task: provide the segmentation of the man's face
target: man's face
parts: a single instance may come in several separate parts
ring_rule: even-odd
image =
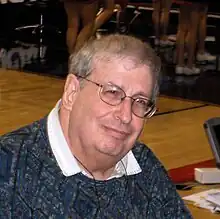
[[[119,158],[123,157],[133,146],[141,132],[144,124],[144,119],[140,118],[133,114],[131,108],[132,100],[129,98],[125,98],[119,105],[113,106],[109,105],[101,100],[99,96],[99,92],[100,88],[96,85],[88,81],[84,80],[84,87],[79,89],[74,95],[75,96],[70,113],[69,124],[69,138],[71,143],[80,142],[81,150],[85,150],[91,154],[97,154],[97,153],[109,156],[113,156]],[[103,85],[109,83],[116,85],[125,91],[126,95],[134,98],[143,97],[151,98],[153,87],[153,80],[148,67],[143,65],[133,68],[133,62],[128,59],[125,59],[120,61],[114,60],[107,63],[97,63],[94,72],[87,78],[89,79]]]

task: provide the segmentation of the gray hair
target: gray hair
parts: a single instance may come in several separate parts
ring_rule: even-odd
[[[121,60],[127,58],[131,59],[135,67],[138,67],[138,65],[145,65],[149,67],[155,83],[152,99],[155,101],[159,91],[159,81],[160,75],[161,63],[159,58],[149,44],[131,36],[115,34],[112,34],[101,37],[101,39],[92,39],[87,42],[77,51],[72,54],[69,59],[69,73],[75,74],[77,76],[84,77],[88,77],[92,73],[94,68],[97,61],[105,62],[109,62],[113,59]]]

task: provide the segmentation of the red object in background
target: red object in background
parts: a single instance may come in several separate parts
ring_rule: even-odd
[[[206,161],[205,161],[193,164],[188,165],[183,167],[172,169],[169,170],[168,173],[174,183],[182,183],[192,181],[194,180],[194,168],[201,168],[216,167],[216,165],[215,160],[208,160]]]

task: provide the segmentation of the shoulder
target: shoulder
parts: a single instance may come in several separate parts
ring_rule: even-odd
[[[12,201],[15,196],[15,184],[17,189],[20,185],[25,186],[30,185],[30,182],[41,167],[41,161],[43,158],[45,150],[49,150],[47,146],[48,144],[46,134],[47,136],[46,129],[47,119],[46,117],[43,119],[35,122],[31,124],[6,134],[0,137],[0,218],[6,218],[11,218],[10,214],[12,205]],[[34,177],[35,181],[37,179]]]
[[[148,146],[142,143],[138,142],[137,141],[132,151],[136,159],[142,170],[142,172],[141,176],[151,184],[152,182],[156,183],[154,184],[161,187],[166,186],[168,185],[166,184],[172,184],[172,182],[170,180],[166,170],[162,163],[159,160]]]
[[[29,142],[33,140],[36,140],[36,138],[39,134],[39,129],[40,131],[41,123],[40,125],[41,120],[40,120],[33,123],[8,133],[1,136],[0,137],[0,151],[5,150],[9,150],[13,152],[16,152],[20,147],[22,145],[26,142]]]
[[[162,164],[154,154],[151,149],[144,144],[137,142],[132,150],[143,172],[137,176],[139,185],[143,190],[146,189],[151,199],[150,206],[157,206],[156,216],[157,215],[159,216],[155,218],[192,218],[188,210],[185,206],[182,200],[178,194],[176,190],[175,186],[170,179],[168,175],[166,170]],[[154,211],[152,207],[150,210]]]
[[[148,170],[149,168],[150,167],[162,168],[164,166],[161,163],[152,151],[148,146],[142,143],[138,142],[136,142],[135,145],[132,150],[133,153],[141,168],[143,169],[147,168]]]
[[[145,144],[139,143],[137,142],[134,148],[133,152],[136,159],[142,170],[141,174],[137,177],[141,178],[138,180],[143,183],[148,188],[149,188],[152,193],[151,196],[157,195],[159,195],[155,193],[155,191],[159,192],[160,190],[160,196],[167,195],[168,195],[167,190],[171,189],[175,194],[175,188],[168,175],[167,172],[162,164],[159,160],[150,149]]]
[[[0,168],[0,173],[4,174],[7,179],[7,174],[11,174],[15,168],[15,166],[17,162],[18,157],[27,152],[30,149],[27,147],[32,147],[34,144],[34,142],[37,142],[41,135],[41,120],[40,120],[31,124],[6,134],[2,136],[0,136],[0,159],[1,163]]]
[[[168,187],[166,186],[172,187],[174,188],[173,184],[168,175],[167,171],[164,166],[149,147],[143,143],[137,142],[134,147],[132,151],[136,159],[142,170],[142,172],[141,176],[145,182],[145,179],[149,185],[149,186],[153,186],[152,182],[153,184],[154,182],[154,186],[159,187],[162,189]]]

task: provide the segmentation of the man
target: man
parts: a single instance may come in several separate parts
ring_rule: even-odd
[[[191,218],[191,216],[170,180],[165,170],[149,148],[137,141],[146,120],[154,114],[156,108],[155,104],[158,91],[158,82],[160,67],[159,59],[148,45],[133,37],[121,35],[109,35],[97,40],[90,40],[77,52],[70,57],[69,70],[62,97],[55,107],[48,116],[25,127],[1,137],[0,142],[0,159],[1,163],[0,172],[0,218],[44,218],[103,219],[146,219],[155,218],[162,219]]]

